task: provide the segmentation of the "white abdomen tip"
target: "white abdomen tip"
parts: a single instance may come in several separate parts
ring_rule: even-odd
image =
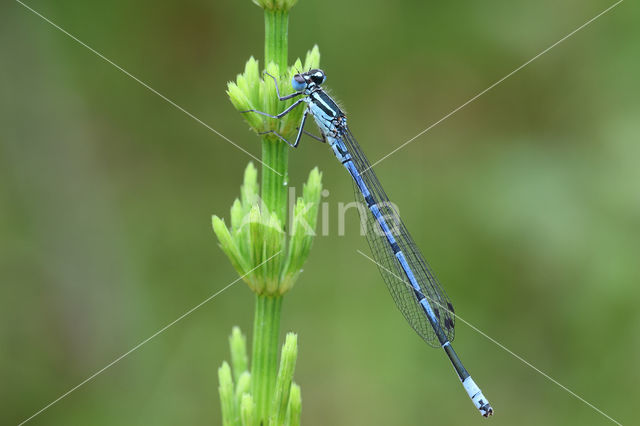
[[[476,407],[484,417],[492,416],[493,410],[487,399],[484,396],[479,388],[470,376],[463,381],[463,385],[466,391]]]

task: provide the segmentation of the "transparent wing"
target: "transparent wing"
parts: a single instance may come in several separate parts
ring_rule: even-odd
[[[455,316],[452,304],[414,242],[386,194],[363,152],[348,128],[341,130],[341,136],[353,160],[355,166],[372,195],[421,287],[422,293],[427,297],[444,333],[451,342],[454,338]],[[358,187],[354,181],[354,191],[357,199],[365,208],[359,209],[362,219],[366,224],[366,235],[372,254],[379,265],[379,269],[397,306],[413,329],[431,346],[439,347],[440,343],[426,315],[415,296],[404,271],[396,257],[376,219],[368,208]]]

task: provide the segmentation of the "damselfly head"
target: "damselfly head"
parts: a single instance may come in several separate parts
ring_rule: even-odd
[[[298,73],[293,76],[292,82],[292,86],[294,90],[301,91],[316,86],[320,86],[326,80],[326,76],[322,70],[318,69],[312,69],[308,71],[303,73]]]

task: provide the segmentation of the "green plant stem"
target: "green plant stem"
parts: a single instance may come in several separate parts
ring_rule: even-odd
[[[263,137],[262,142],[262,161],[281,175],[276,174],[273,170],[263,166],[261,183],[262,187],[262,199],[269,211],[274,212],[282,224],[286,224],[287,206],[288,154],[288,145],[278,139],[274,140],[269,137]]]
[[[252,393],[256,406],[256,412],[257,418],[266,423],[275,387],[277,369],[278,347],[282,296],[276,296],[256,295],[256,305],[254,323],[254,329],[252,353],[251,377]]]
[[[253,335],[251,376],[252,392],[256,406],[256,415],[259,422],[267,423],[276,380],[280,321],[282,300],[281,296],[256,295],[254,326]],[[286,224],[287,202],[288,146],[277,138],[262,137],[262,161],[270,167],[262,167],[262,199],[268,209],[276,214],[282,224]],[[287,69],[288,29],[288,11],[265,10],[265,64],[272,62],[278,65],[281,73]]]
[[[264,15],[265,19],[265,65],[273,61],[279,68],[281,73],[286,71],[288,55],[288,11],[276,10],[271,10],[265,9]]]
[[[287,203],[288,151],[289,146],[273,136],[262,137],[262,161],[272,168],[262,167],[262,200],[270,211],[275,212],[282,224],[286,225]],[[286,72],[288,55],[288,11],[264,9],[265,25],[265,65],[273,62],[279,67],[280,73]]]

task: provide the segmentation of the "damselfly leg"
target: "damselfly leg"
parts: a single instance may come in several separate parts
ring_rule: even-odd
[[[285,116],[286,115],[303,102],[304,102],[304,98],[301,98],[295,102],[289,107],[280,113],[276,115],[272,115],[268,113],[260,111],[253,109],[251,110],[241,111],[241,113],[256,113],[270,118],[279,119]]]

